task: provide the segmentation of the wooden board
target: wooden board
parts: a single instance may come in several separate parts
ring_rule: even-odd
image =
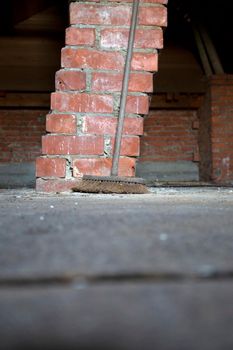
[[[0,91],[54,91],[55,72],[60,68],[60,52],[63,45],[62,41],[54,40],[50,38],[30,37],[0,37],[0,77],[1,75],[0,84]]]

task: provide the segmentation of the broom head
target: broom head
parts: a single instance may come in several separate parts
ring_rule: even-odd
[[[103,193],[108,194],[106,193],[125,194],[144,194],[149,192],[147,188],[143,179],[139,178],[124,177],[112,176],[107,177],[94,176],[84,175],[81,181],[72,189],[74,192],[95,193]]]

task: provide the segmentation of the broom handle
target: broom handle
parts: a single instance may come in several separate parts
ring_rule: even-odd
[[[117,126],[115,138],[115,141],[113,157],[111,173],[111,176],[118,176],[119,161],[121,145],[122,135],[123,130],[125,113],[127,96],[128,92],[129,78],[131,66],[132,57],[134,41],[137,22],[139,4],[139,0],[134,0],[133,2],[130,28],[128,44],[126,60],[125,61],[124,73],[122,89],[121,94],[120,106]]]

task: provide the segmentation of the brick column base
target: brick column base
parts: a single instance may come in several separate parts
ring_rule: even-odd
[[[42,155],[36,162],[37,190],[48,192],[52,191],[59,192],[71,189],[74,185],[84,174],[106,176],[110,174],[114,141],[114,136],[119,108],[120,97],[131,13],[131,2],[109,0],[109,2],[94,1],[90,2],[74,2],[70,4],[70,26],[66,31],[66,46],[62,49],[61,60],[62,68],[56,74],[56,92],[51,94],[51,113],[47,116],[46,127],[47,134],[42,139]],[[153,76],[152,72],[157,71],[158,59],[158,49],[163,48],[163,32],[161,27],[166,26],[167,22],[166,0],[149,0],[141,2],[129,85],[129,92],[127,100],[126,116],[119,168],[119,176],[134,176],[136,159],[139,155],[140,145],[140,136],[143,132],[143,115],[148,113],[149,105],[149,95],[153,89]]]
[[[200,117],[200,136],[201,174],[201,179],[206,180],[211,180],[216,183],[222,184],[231,183],[233,182],[233,75],[222,75],[220,76],[213,76],[209,82],[209,86],[204,105],[201,110]]]

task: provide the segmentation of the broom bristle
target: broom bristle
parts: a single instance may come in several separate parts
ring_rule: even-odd
[[[88,180],[84,179],[72,189],[74,192],[93,193],[101,193],[108,194],[106,193],[125,194],[142,194],[149,193],[149,192],[146,186],[142,184],[138,183],[130,183],[118,181],[92,180]]]

